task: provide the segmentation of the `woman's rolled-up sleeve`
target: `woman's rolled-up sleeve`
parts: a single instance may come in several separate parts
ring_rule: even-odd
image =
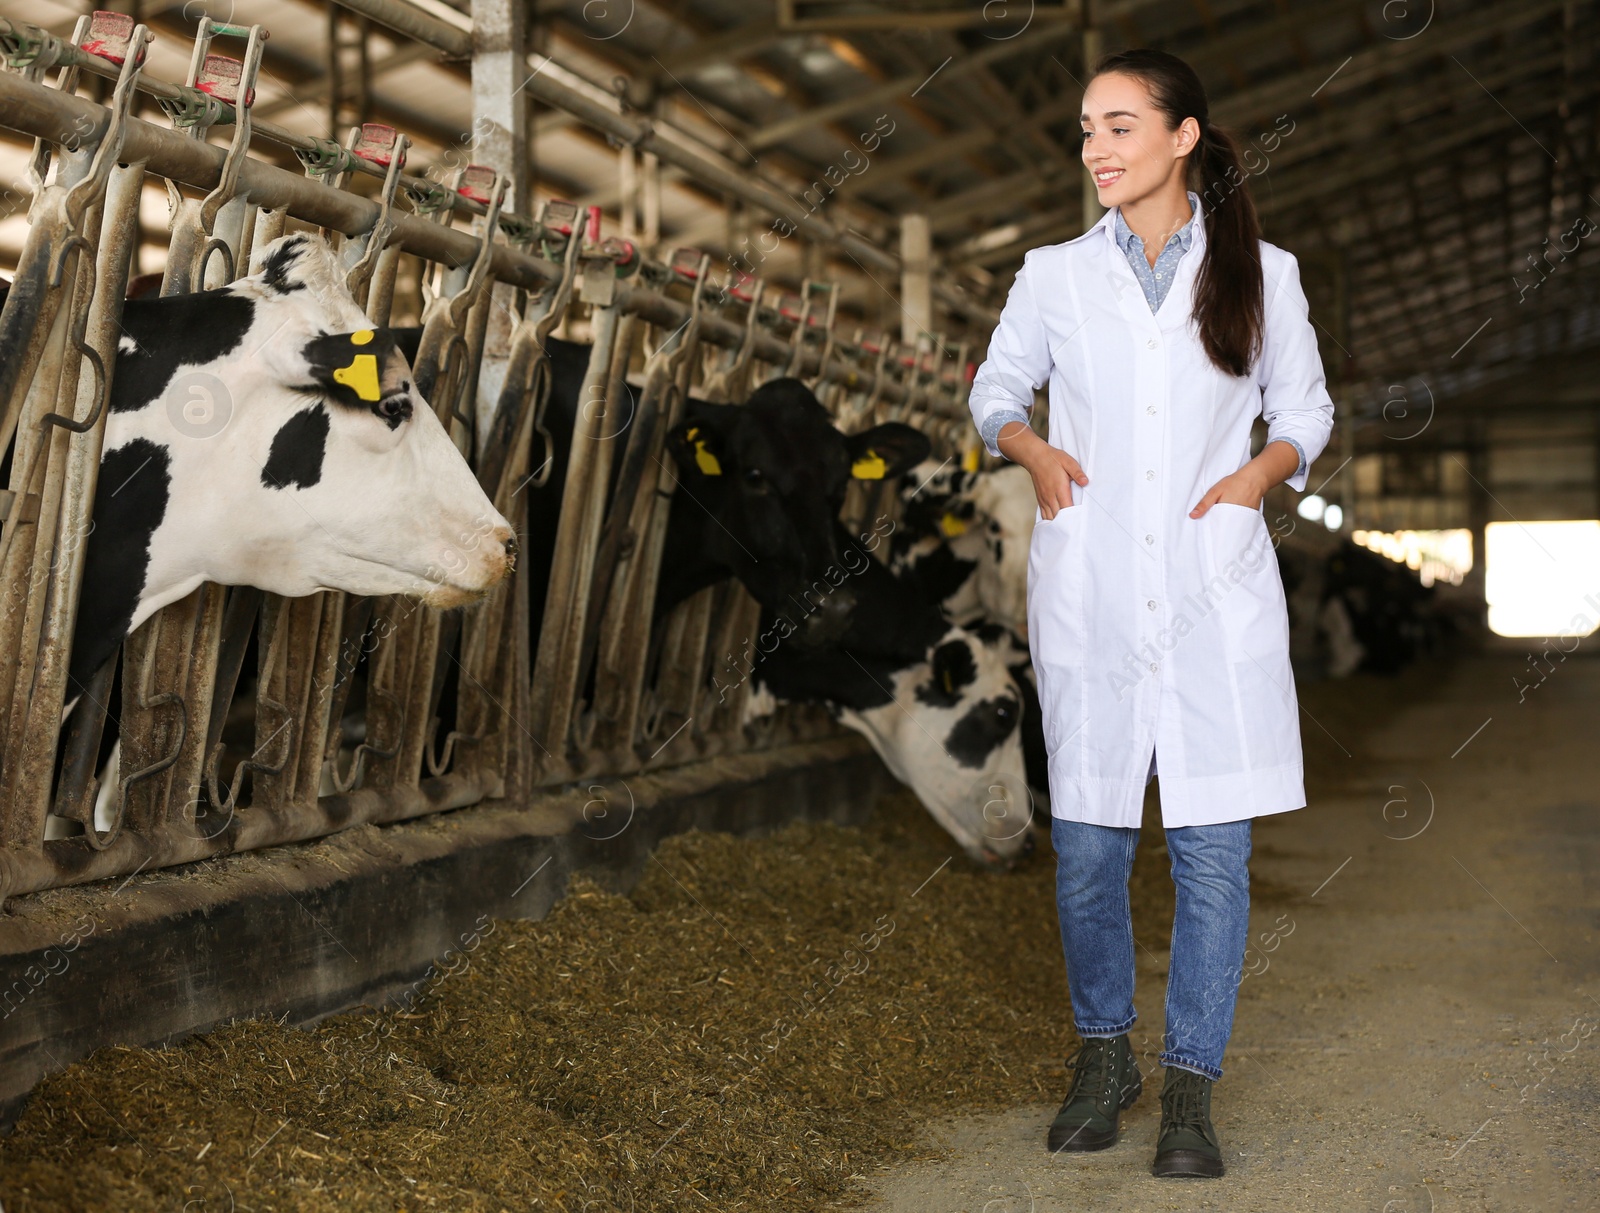
[[[1297,493],[1305,490],[1310,465],[1327,446],[1333,425],[1334,405],[1326,387],[1325,374],[1301,281],[1296,257],[1287,253],[1276,283],[1267,283],[1269,298],[1264,322],[1263,347],[1255,378],[1263,394],[1262,416],[1268,426],[1267,441],[1284,440],[1301,450],[1302,464],[1286,482]]]
[[[1034,392],[1048,380],[1052,364],[1051,354],[1029,274],[1034,251],[1029,252],[1013,281],[1008,298],[989,343],[987,355],[976,374],[969,397],[969,408],[989,454],[1003,458],[995,443],[1000,428],[1009,420],[1028,422],[1034,400]]]

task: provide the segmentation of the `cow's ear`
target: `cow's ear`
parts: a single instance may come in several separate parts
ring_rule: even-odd
[[[932,447],[930,439],[921,431],[899,422],[888,422],[845,437],[851,463],[851,474],[854,479],[871,480],[900,476],[930,456]]]
[[[411,366],[415,368],[422,334],[421,325],[390,328],[397,348]]]
[[[712,405],[701,401],[687,401],[685,417],[670,429],[667,436],[667,445],[681,473],[690,477],[723,475],[726,449],[722,424],[722,411],[733,406]]]

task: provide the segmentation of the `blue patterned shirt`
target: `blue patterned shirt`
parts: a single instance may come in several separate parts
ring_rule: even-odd
[[[1144,241],[1126,224],[1119,207],[1115,208],[1113,230],[1117,244],[1123,251],[1153,314],[1159,310],[1176,276],[1178,264],[1193,242],[1194,227],[1200,212],[1200,198],[1192,191],[1188,191],[1191,213],[1189,221],[1166,241],[1152,267],[1145,254]],[[980,432],[986,447],[991,453],[999,454],[996,443],[1000,429],[1013,420],[1028,424],[1028,415],[1017,409],[1003,409],[987,418]],[[1307,469],[1304,448],[1292,438],[1277,439],[1288,442],[1299,454],[1298,476]]]

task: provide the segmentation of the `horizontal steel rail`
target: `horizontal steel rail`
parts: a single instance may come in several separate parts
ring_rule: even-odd
[[[345,191],[331,189],[302,175],[255,160],[244,161],[237,189],[256,207],[286,210],[291,217],[354,236],[366,233],[379,221],[380,203]],[[23,135],[57,142],[98,137],[110,119],[104,107],[10,74],[0,73],[0,125]],[[129,119],[122,161],[146,163],[146,171],[195,189],[213,189],[219,181],[226,151],[139,119]],[[470,235],[413,215],[395,213],[392,243],[403,251],[453,268],[468,265],[476,254],[477,243]],[[496,280],[529,290],[539,291],[560,278],[560,266],[506,245],[495,245],[489,272]],[[825,368],[820,366],[814,349],[803,356],[802,375],[852,385],[860,382],[863,364],[870,364],[874,354],[848,342],[838,342]],[[626,287],[624,307],[657,325],[671,329],[688,319],[688,306],[650,288]],[[706,316],[701,339],[728,349],[736,349],[744,338],[743,325],[736,319]],[[756,356],[778,358],[781,338],[761,339]],[[892,379],[882,388],[885,399],[905,402],[906,390]]]

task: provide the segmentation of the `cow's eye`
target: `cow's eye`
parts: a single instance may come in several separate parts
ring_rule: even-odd
[[[754,487],[765,487],[766,479],[764,472],[758,467],[751,467],[744,470],[744,478],[746,483]]]
[[[411,416],[412,408],[409,396],[403,393],[384,397],[373,406],[373,411],[393,429]]]

